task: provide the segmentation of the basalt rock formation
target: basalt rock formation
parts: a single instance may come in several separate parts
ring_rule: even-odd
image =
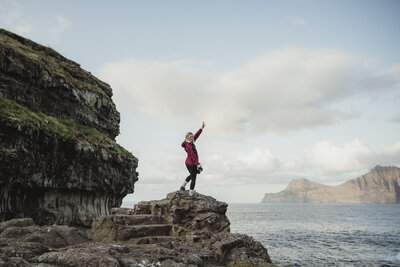
[[[230,233],[230,222],[225,215],[228,205],[209,196],[202,195],[197,193],[193,196],[189,196],[188,191],[178,191],[169,194],[163,200],[138,202],[133,209],[112,209],[112,215],[102,217],[93,223],[91,237],[97,241],[115,242],[119,244],[132,244],[145,245],[160,249],[162,257],[145,258],[155,266],[159,263],[168,266],[263,266],[271,263],[267,249],[247,235]]]
[[[291,181],[285,189],[278,193],[266,193],[262,201],[271,203],[284,202],[309,203],[328,203],[379,204],[400,204],[400,168],[394,167],[383,167],[378,165],[368,173],[362,176],[337,186],[328,186],[320,184],[304,179],[299,179]]]
[[[125,266],[237,266],[269,266],[271,262],[267,250],[258,242],[246,235],[229,233],[229,227],[230,223],[225,214],[227,207],[226,203],[218,201],[211,197],[199,194],[190,197],[187,191],[171,192],[164,200],[141,202],[135,205],[134,209],[118,208],[112,209],[112,214],[98,218],[93,224],[90,233],[86,233],[79,229],[73,227],[59,226],[38,227],[29,219],[18,219],[6,222],[0,224],[0,244],[6,244],[0,246],[0,265],[11,266],[95,266],[114,267]]]
[[[110,209],[121,205],[123,197],[134,191],[134,183],[138,180],[136,169],[138,161],[134,156],[116,143],[114,138],[118,135],[120,117],[111,98],[112,91],[109,85],[99,80],[72,61],[65,58],[53,50],[0,28],[0,220],[24,217],[31,217],[37,224],[62,224],[90,226],[93,220],[99,216],[109,214]]]

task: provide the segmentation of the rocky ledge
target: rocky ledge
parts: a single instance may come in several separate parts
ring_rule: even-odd
[[[111,215],[101,217],[93,223],[91,231],[87,231],[72,227],[54,225],[41,227],[35,225],[31,219],[16,219],[0,223],[0,266],[125,266],[270,266],[271,262],[266,248],[247,235],[230,233],[230,222],[226,216],[227,204],[216,200],[212,197],[199,194],[190,197],[186,191],[172,192],[164,199],[157,201],[139,202],[133,209],[121,208],[114,208]]]

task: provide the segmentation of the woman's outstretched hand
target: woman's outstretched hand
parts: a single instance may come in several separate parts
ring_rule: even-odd
[[[202,125],[201,129],[204,129],[205,125],[204,121],[203,123],[202,121]]]

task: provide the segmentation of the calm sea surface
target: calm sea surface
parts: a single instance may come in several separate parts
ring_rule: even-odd
[[[291,266],[400,266],[400,205],[354,205],[332,204],[278,204],[261,203],[257,204],[229,204],[227,215],[231,223],[231,232],[248,234],[261,243],[266,247],[273,262],[277,264]]]

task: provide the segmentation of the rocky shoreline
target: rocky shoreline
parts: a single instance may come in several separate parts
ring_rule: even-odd
[[[123,208],[112,208],[112,214],[100,217],[94,221],[91,229],[60,225],[37,226],[31,218],[15,219],[0,223],[0,266],[117,266],[270,266],[271,262],[266,248],[247,235],[230,233],[229,220],[226,216],[227,204],[216,200],[212,197],[199,194],[190,197],[187,191],[179,191],[168,194],[163,200],[140,202],[133,209]]]

